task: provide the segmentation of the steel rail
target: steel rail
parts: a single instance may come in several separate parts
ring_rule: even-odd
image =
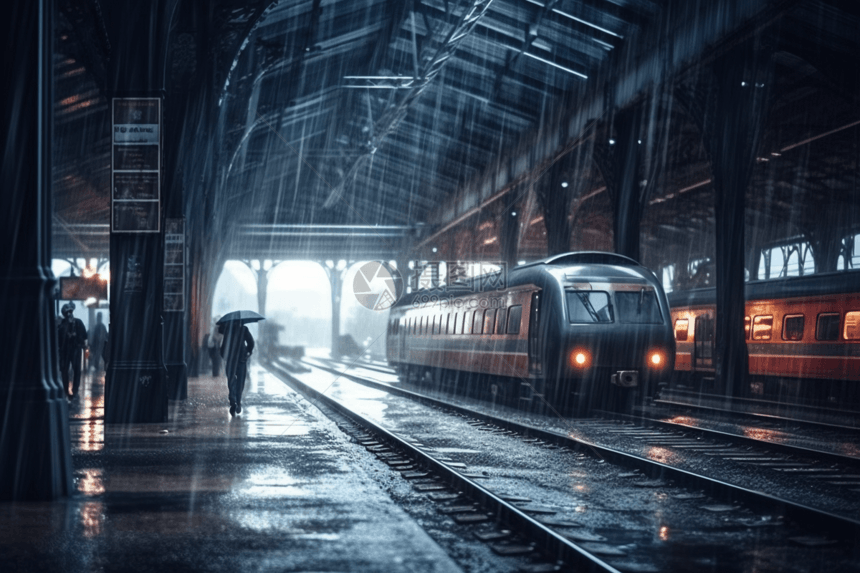
[[[700,427],[682,423],[656,419],[639,415],[632,415],[606,411],[600,411],[607,419],[638,423],[642,425],[692,433],[705,437],[733,442],[741,445],[772,450],[781,453],[814,458],[827,463],[837,463],[856,466],[860,465],[860,458],[834,452],[764,440],[709,428]]]
[[[672,480],[683,487],[700,490],[713,497],[732,502],[743,503],[762,512],[778,512],[786,518],[811,528],[822,530],[838,538],[852,540],[860,540],[860,521],[713,478],[570,436],[564,435],[506,419],[376,381],[318,364],[309,364],[314,367],[329,371],[366,386],[456,412],[529,437],[535,437],[545,442],[580,451],[590,451],[599,457],[616,465],[634,468],[653,479]]]
[[[717,412],[733,416],[744,416],[771,421],[777,421],[818,428],[843,431],[860,432],[860,426],[849,426],[803,418],[788,417],[779,415],[722,408],[717,406],[691,403],[668,399],[655,399],[654,403],[661,406],[674,409],[685,409],[712,412]],[[850,412],[836,412],[837,415],[847,416]],[[806,409],[811,410],[808,406]],[[815,409],[820,410],[824,411],[824,409]]]
[[[497,521],[517,529],[537,543],[537,549],[549,560],[559,560],[578,571],[617,573],[621,572],[591,553],[532,518],[521,510],[432,456],[399,436],[352,410],[346,405],[306,384],[275,362],[267,364],[273,372],[294,389],[305,396],[310,396],[360,425],[392,447],[402,451],[430,470],[452,489],[462,492],[481,506],[494,513]]]

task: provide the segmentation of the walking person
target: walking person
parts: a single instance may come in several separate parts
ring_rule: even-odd
[[[61,312],[63,317],[58,326],[58,343],[60,354],[60,371],[64,389],[70,401],[77,398],[80,384],[81,374],[82,350],[86,346],[87,332],[81,320],[74,317],[74,303],[68,303],[62,306]],[[73,384],[70,392],[69,388],[69,370],[70,366],[73,372]]]
[[[90,355],[89,368],[98,373],[102,371],[100,364],[104,353],[104,349],[108,336],[108,331],[102,320],[102,312],[96,312],[96,324],[90,330],[88,334],[88,343],[90,351]]]
[[[211,363],[212,369],[212,376],[215,377],[219,376],[221,367],[221,357],[220,350],[223,340],[223,336],[217,323],[217,320],[221,317],[217,317],[213,320],[210,334],[207,343],[207,348]]]
[[[240,414],[242,410],[241,401],[247,373],[247,363],[254,348],[254,340],[247,327],[239,322],[235,321],[219,325],[218,330],[223,336],[223,341],[220,348],[220,355],[225,358],[225,373],[227,377],[230,408],[230,415]]]

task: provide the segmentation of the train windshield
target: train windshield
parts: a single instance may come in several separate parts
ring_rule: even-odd
[[[652,290],[647,290],[643,288],[635,292],[616,292],[615,297],[619,321],[623,323],[656,324],[662,324],[663,322],[656,293]]]
[[[567,301],[569,320],[572,323],[609,323],[613,322],[613,310],[608,292],[598,291],[589,291],[569,290],[567,293]]]

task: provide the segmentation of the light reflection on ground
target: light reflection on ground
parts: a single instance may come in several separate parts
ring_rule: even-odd
[[[85,537],[90,538],[98,536],[102,533],[102,525],[104,518],[104,507],[102,502],[96,501],[90,501],[82,504],[80,510],[81,523],[83,527]]]
[[[680,424],[691,426],[698,426],[699,422],[697,419],[686,416],[676,416],[664,421],[667,421],[671,423]]]
[[[678,463],[680,460],[680,456],[675,452],[666,448],[658,446],[652,446],[647,449],[646,458],[663,463]]]
[[[105,489],[102,477],[104,472],[99,468],[91,468],[83,471],[83,475],[78,484],[78,489],[83,495],[94,496],[99,495],[105,492]]]

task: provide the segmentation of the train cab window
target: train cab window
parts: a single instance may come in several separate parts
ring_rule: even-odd
[[[608,293],[601,291],[568,290],[567,293],[568,316],[571,323],[609,323],[613,322],[613,311]],[[636,293],[637,298],[640,295]]]
[[[637,292],[615,292],[616,312],[620,323],[643,324],[664,324],[655,291],[651,289],[646,289],[643,287]]]
[[[506,318],[506,308],[503,307],[497,310],[496,325],[496,334],[505,334]]]
[[[745,316],[744,321],[745,339],[748,340],[750,339],[750,335],[751,319],[749,316]]]
[[[773,319],[773,315],[766,315],[764,316],[755,316],[753,320],[752,339],[755,340],[770,340],[772,335]]]
[[[676,341],[686,341],[688,338],[688,333],[689,319],[677,319],[675,322],[675,326],[674,328]]]
[[[475,311],[472,328],[472,334],[482,334],[483,332],[484,311],[479,310]]]
[[[847,340],[860,340],[860,311],[846,312],[844,331],[844,338]]]
[[[793,341],[797,341],[802,340],[805,320],[803,315],[789,315],[784,317],[783,321],[782,336],[782,340]]]
[[[816,340],[829,341],[838,340],[839,336],[840,317],[840,313],[823,313],[818,315],[816,327]]]
[[[486,334],[493,334],[494,331],[495,309],[487,309],[484,314],[484,325],[483,332]]]
[[[507,329],[507,334],[519,334],[522,315],[522,305],[516,305],[510,307],[508,314]]]

